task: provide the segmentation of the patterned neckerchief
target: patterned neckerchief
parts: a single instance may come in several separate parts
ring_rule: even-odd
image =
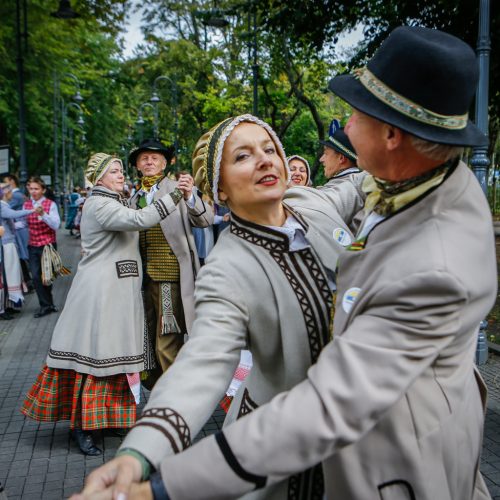
[[[151,188],[161,180],[164,176],[164,174],[163,173],[155,176],[146,177],[146,176],[142,177],[141,184],[141,189],[146,192],[149,192]]]
[[[365,203],[365,210],[369,212],[373,211],[378,214],[386,217],[398,211],[431,189],[441,184],[455,161],[449,161],[421,175],[406,180],[394,182],[380,179],[372,176],[367,176],[364,181],[362,187],[363,191],[368,193]]]

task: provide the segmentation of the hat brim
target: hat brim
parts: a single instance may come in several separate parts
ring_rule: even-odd
[[[137,157],[141,152],[150,151],[158,152],[162,154],[166,159],[168,164],[172,158],[174,152],[174,148],[172,147],[154,148],[156,147],[140,147],[130,152],[128,160],[130,166],[136,166]]]
[[[353,162],[356,163],[358,159],[348,154],[344,151],[343,151],[335,145],[335,144],[328,140],[321,140],[318,142],[324,146],[328,147],[343,155]]]
[[[484,134],[469,120],[467,126],[460,130],[450,130],[422,123],[398,112],[381,101],[373,95],[352,75],[340,75],[330,80],[328,87],[332,92],[340,97],[354,108],[372,117],[395,126],[422,139],[437,143],[460,146],[488,146],[488,137]]]

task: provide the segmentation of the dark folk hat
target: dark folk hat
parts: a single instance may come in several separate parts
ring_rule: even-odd
[[[338,120],[334,119],[330,124],[329,129],[328,140],[321,140],[320,143],[324,145],[333,149],[339,153],[345,156],[355,164],[357,163],[357,156],[353,147],[348,137],[345,133],[343,128],[341,128]]]
[[[329,89],[358,110],[379,120],[393,125],[422,139],[437,143],[461,146],[487,145],[487,137],[473,124],[468,120],[468,112],[476,90],[479,74],[476,57],[471,47],[456,37],[435,29],[403,26],[395,29],[387,38],[364,68],[356,70],[354,75],[343,75],[333,78],[329,84]]]
[[[167,165],[172,158],[174,153],[174,148],[171,146],[165,146],[159,141],[155,139],[151,138],[147,138],[141,142],[139,146],[131,150],[129,154],[129,165],[136,166],[137,157],[141,152],[148,151],[152,151],[157,152],[163,155],[167,161]]]

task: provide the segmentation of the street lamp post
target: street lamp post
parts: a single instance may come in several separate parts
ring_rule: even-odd
[[[17,57],[17,79],[18,83],[19,115],[19,130],[20,152],[20,182],[24,185],[28,178],[26,150],[26,128],[25,107],[24,84],[24,60],[23,53],[26,49],[27,45],[27,11],[26,0],[22,1],[22,13],[21,10],[20,0],[16,0],[16,35]],[[25,42],[24,51],[21,42],[21,37],[23,37]],[[23,22],[23,30],[21,33],[21,22]]]
[[[158,94],[157,89],[158,82],[162,80],[168,81],[172,89],[172,109],[174,120],[174,154],[177,158],[178,148],[178,117],[177,113],[178,99],[178,89],[176,81],[165,75],[157,76],[153,83],[153,90],[150,102],[154,104],[155,116],[155,139],[159,140],[159,124],[158,107],[161,100]]]
[[[257,17],[256,8],[255,4],[252,13],[249,9],[248,16],[248,29],[250,33],[251,27],[251,19],[253,16],[252,35],[252,40],[249,44],[249,49],[251,45],[253,49],[253,63],[252,67],[253,81],[253,112],[254,116],[258,116],[258,76],[259,70],[258,61],[257,30]]]
[[[60,185],[59,180],[59,147],[58,132],[59,128],[58,111],[58,107],[60,98],[60,82],[56,71],[54,71],[54,90],[53,105],[54,121],[53,119],[54,127],[54,188],[56,193],[59,192]],[[76,85],[76,92],[72,99],[75,103],[80,104],[83,102],[83,98],[80,92],[80,81],[73,73],[64,73],[62,77],[69,77],[75,81]],[[63,107],[61,107],[61,114],[63,111]]]
[[[151,103],[147,102],[144,103],[139,106],[138,117],[135,123],[140,127],[140,131],[139,135],[141,143],[143,139],[143,126],[145,122],[142,114],[143,110],[145,107],[149,107],[153,109],[153,113],[154,111],[154,107]]]
[[[476,96],[475,121],[476,125],[484,134],[488,135],[488,89],[489,67],[489,55],[491,50],[490,39],[490,4],[489,0],[480,0],[479,17],[479,28],[477,50],[479,65],[479,81]],[[488,155],[488,146],[474,147],[471,161],[472,169],[478,180],[485,195],[487,195],[487,174],[490,163]]]
[[[62,99],[62,151],[63,173],[63,194],[66,192],[67,186],[66,151],[67,117],[67,112],[69,107],[75,107],[79,112],[78,119],[76,123],[83,128],[84,123],[83,116],[83,110],[80,105],[74,102],[65,103]]]

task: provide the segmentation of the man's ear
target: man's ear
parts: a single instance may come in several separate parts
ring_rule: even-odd
[[[399,147],[402,143],[404,135],[404,132],[400,129],[392,125],[384,123],[383,126],[383,140],[385,143],[387,150],[392,151]]]

